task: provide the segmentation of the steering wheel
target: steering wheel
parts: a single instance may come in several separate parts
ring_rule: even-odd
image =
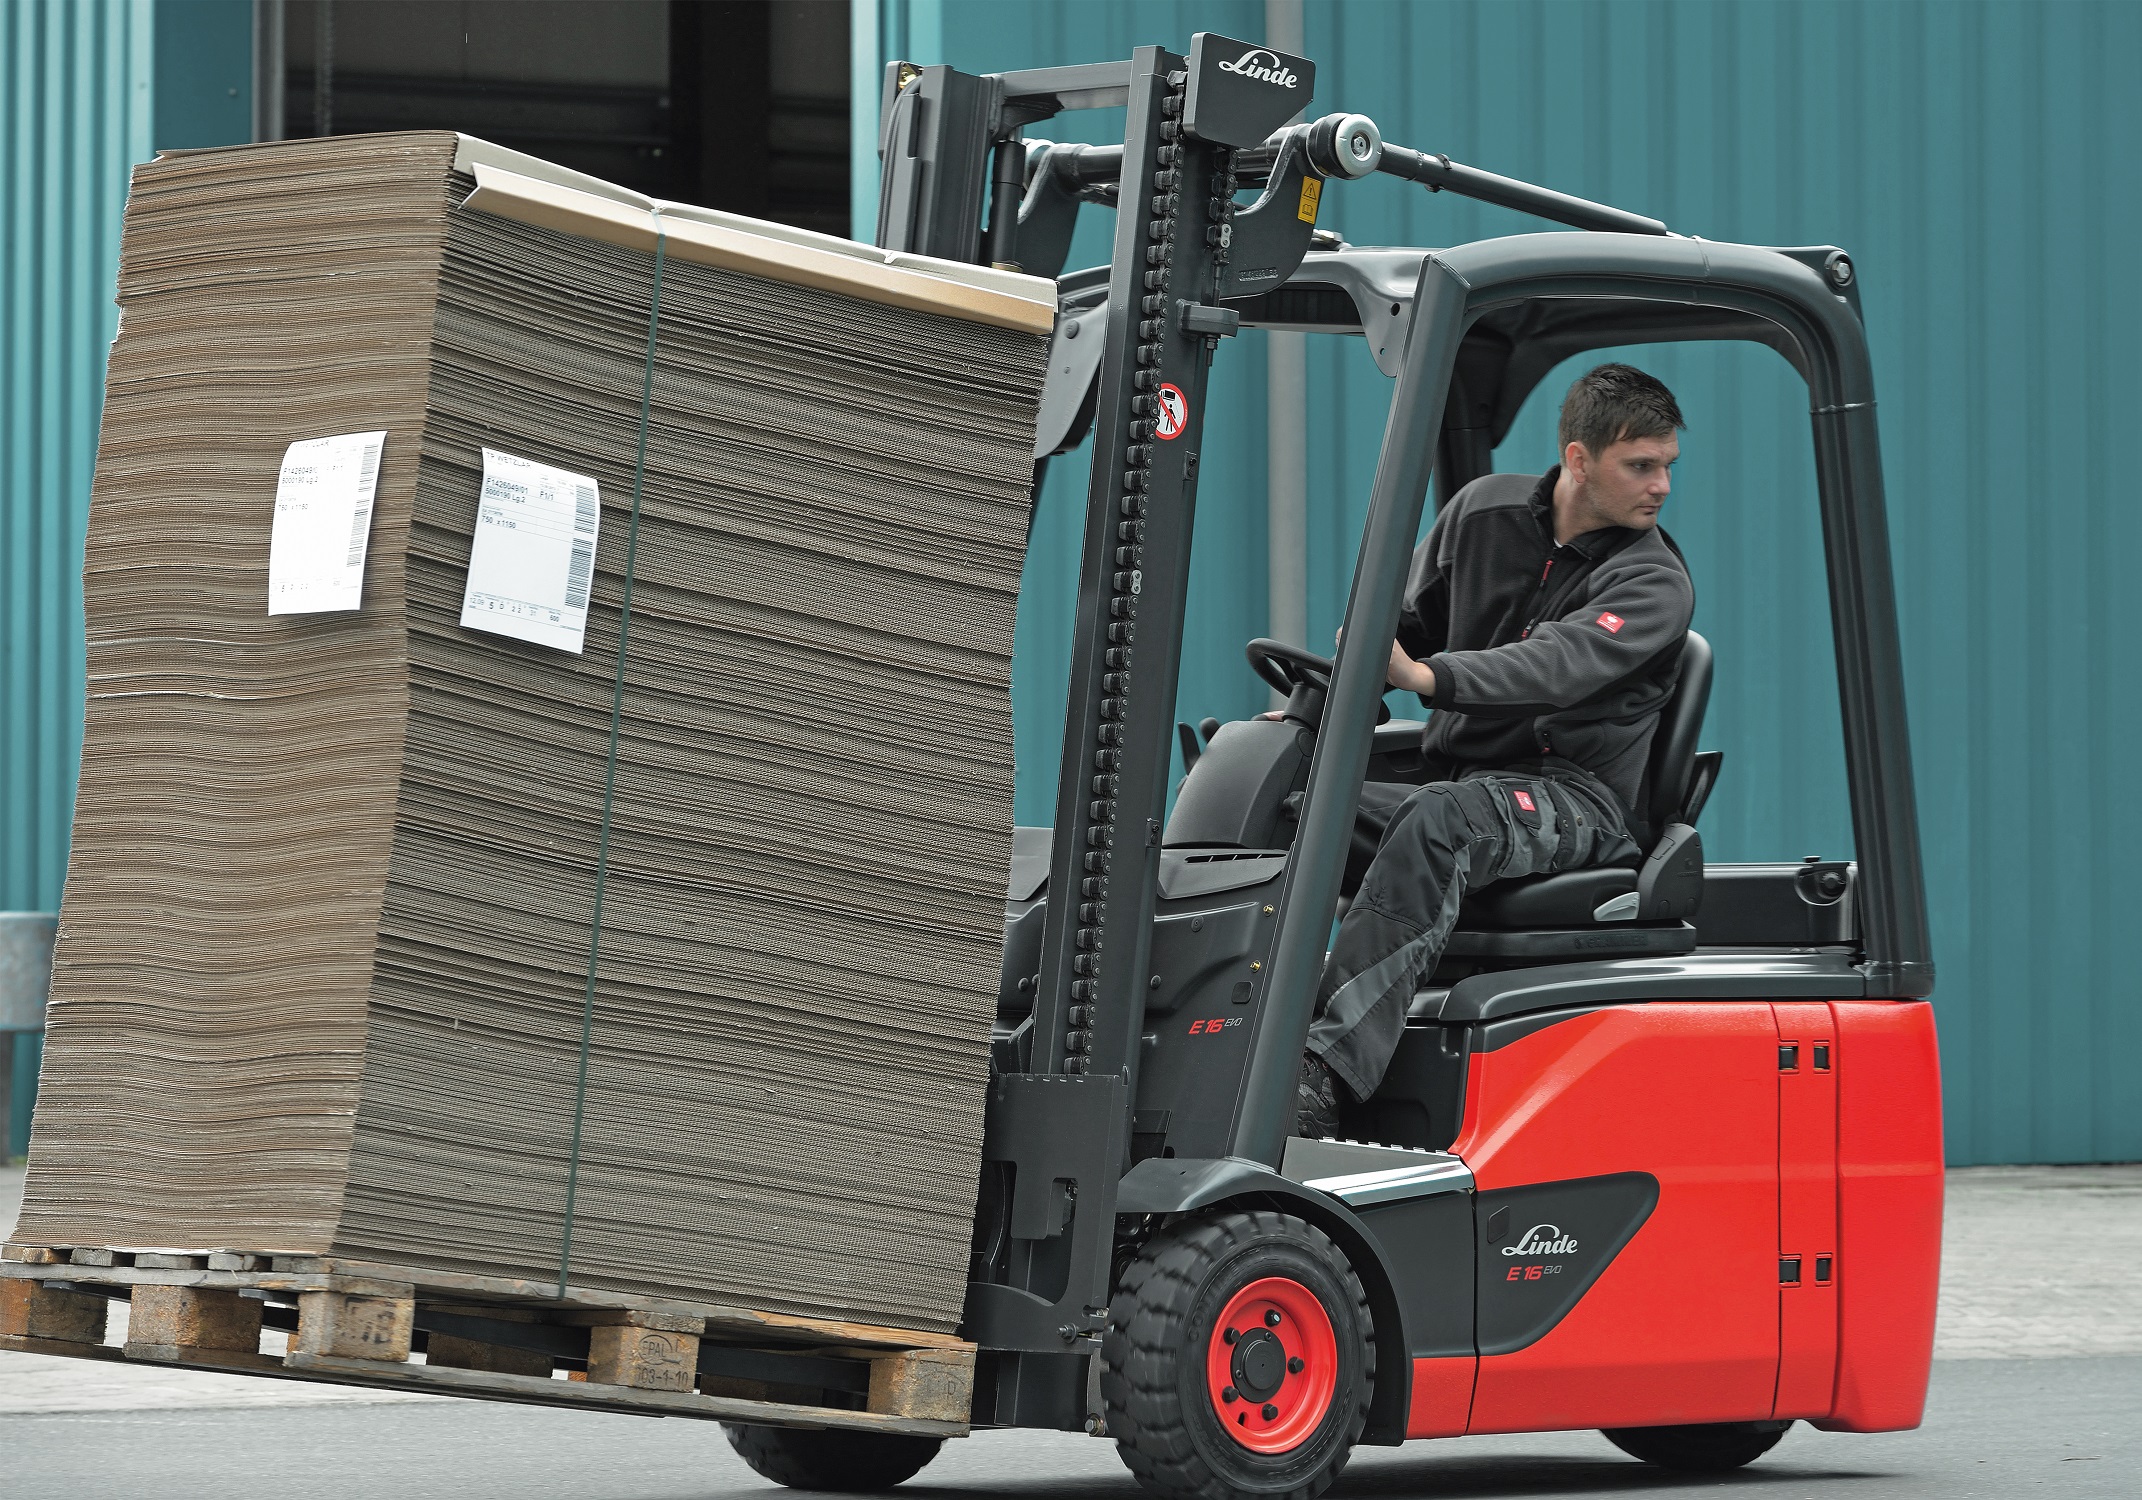
[[[1334,664],[1333,659],[1316,655],[1304,649],[1271,638],[1258,638],[1247,643],[1246,652],[1249,663],[1258,676],[1277,692],[1292,695],[1298,687],[1308,686],[1327,693]]]
[[[1274,689],[1289,696],[1285,715],[1313,730],[1320,722],[1335,665],[1333,660],[1271,638],[1257,638],[1246,644],[1246,656],[1258,676]],[[1391,717],[1388,705],[1378,698],[1376,723],[1386,723]]]

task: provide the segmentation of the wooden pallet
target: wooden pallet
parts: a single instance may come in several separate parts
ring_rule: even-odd
[[[968,1432],[975,1346],[947,1336],[574,1286],[561,1297],[555,1284],[326,1257],[138,1248],[24,1246],[0,1245],[0,1350],[170,1365],[484,1399],[776,1425],[952,1437]],[[130,1302],[127,1343],[105,1344],[109,1303]],[[281,1356],[261,1352],[263,1332],[280,1330],[288,1341]]]

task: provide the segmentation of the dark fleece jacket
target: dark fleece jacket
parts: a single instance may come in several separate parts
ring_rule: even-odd
[[[1560,758],[1605,782],[1640,825],[1651,818],[1641,799],[1649,748],[1660,710],[1673,690],[1694,601],[1692,582],[1678,550],[1663,531],[1610,528],[1555,545],[1550,503],[1559,468],[1542,476],[1488,475],[1468,484],[1447,504],[1413,558],[1397,637],[1403,649],[1432,668],[1437,683],[1422,747],[1437,776]]]

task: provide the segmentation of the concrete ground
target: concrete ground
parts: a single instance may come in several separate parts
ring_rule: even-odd
[[[1359,1451],[1335,1495],[1468,1497],[1663,1494],[1692,1488],[1743,1488],[1780,1497],[1855,1493],[1879,1497],[2134,1496],[2142,1493],[2142,1228],[2142,1167],[1968,1168],[1951,1173],[1937,1361],[1926,1424],[1915,1432],[1857,1437],[1797,1427],[1769,1457],[1731,1477],[1673,1478],[1624,1458],[1594,1432],[1472,1438]],[[736,1460],[711,1424],[549,1411],[0,1353],[0,1492],[71,1497],[131,1496],[346,1500],[570,1496],[575,1500],[681,1500],[776,1492]],[[1052,1434],[993,1433],[954,1443],[901,1494],[1100,1497],[1138,1494],[1109,1443]],[[0,1226],[13,1223],[21,1171],[0,1172]]]
[[[1999,1359],[2142,1354],[2142,1165],[2060,1167],[1982,1167],[1949,1172],[1936,1358]],[[2142,1475],[2134,1491],[2142,1496]]]

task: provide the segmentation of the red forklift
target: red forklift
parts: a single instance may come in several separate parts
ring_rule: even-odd
[[[881,246],[1057,276],[1062,294],[1036,466],[1093,436],[1067,723],[1053,827],[1018,831],[965,1334],[980,1346],[973,1424],[1105,1433],[1146,1488],[1169,1497],[1316,1496],[1336,1478],[1356,1443],[1596,1427],[1634,1457],[1674,1469],[1725,1470],[1757,1459],[1796,1421],[1858,1433],[1916,1426],[1927,1389],[1938,1272],[1943,1152],[1930,958],[1871,376],[1853,263],[1843,250],[1711,244],[1644,218],[1386,143],[1363,116],[1301,119],[1315,65],[1274,49],[1200,33],[1186,56],[1149,46],[1125,62],[981,75],[895,62],[885,81]],[[1596,347],[1679,340],[1745,340],[1774,348],[1807,382],[1857,859],[1706,865],[1695,826],[1722,759],[1697,749],[1713,664],[1695,634],[1651,753],[1642,862],[1500,883],[1472,895],[1377,1094],[1350,1110],[1343,1141],[1295,1138],[1294,1088],[1363,782],[1424,780],[1418,723],[1381,722],[1386,652],[1431,481],[1440,502],[1486,469],[1529,392],[1561,361]],[[1248,643],[1252,668],[1287,695],[1283,718],[1178,727],[1174,712],[1209,365],[1230,335],[1254,327],[1366,338],[1393,394],[1336,661],[1269,639]],[[1353,249],[1314,227],[1325,188],[1381,172],[1570,227],[1441,249]],[[882,1489],[918,1471],[938,1441],[748,1427],[731,1437],[762,1474],[813,1488]],[[1025,131],[1064,110],[1125,107],[1123,145],[1047,144]],[[1063,273],[1082,205],[1116,210],[1111,263]],[[1189,763],[1170,815],[1171,750]]]

